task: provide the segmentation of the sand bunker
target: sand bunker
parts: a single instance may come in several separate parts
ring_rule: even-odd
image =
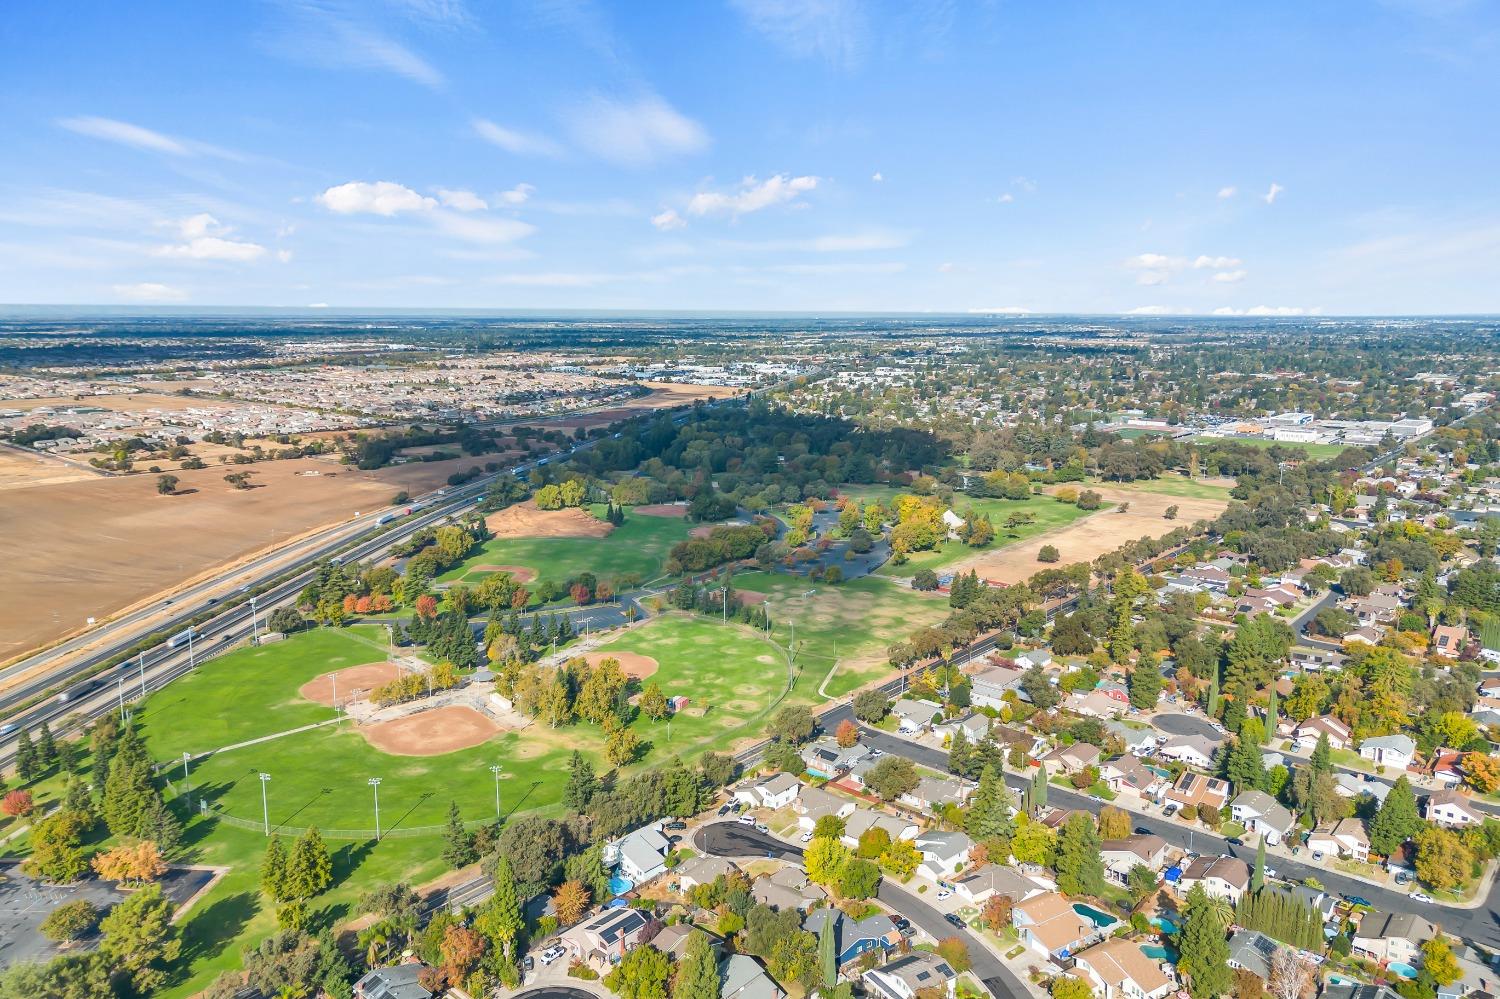
[[[533,501],[528,500],[486,517],[486,524],[495,537],[501,539],[562,538],[603,538],[613,530],[613,525],[577,508],[571,508],[555,511],[542,511],[537,509]]]
[[[526,583],[535,579],[538,573],[529,567],[505,565],[492,565],[486,564],[473,567],[470,573],[508,573],[519,583]]]
[[[629,678],[644,679],[656,673],[659,668],[657,660],[648,656],[630,652],[599,651],[588,653],[583,657],[591,668],[597,667],[607,659],[616,659],[620,664],[622,672]]]
[[[377,687],[399,678],[402,672],[399,666],[389,662],[358,665],[318,676],[298,689],[301,696],[311,701],[333,707],[333,695],[336,689],[339,703],[344,704],[364,698],[367,693]]]
[[[362,726],[358,730],[373,747],[392,755],[415,756],[436,756],[480,745],[502,731],[501,726],[480,711],[466,706],[444,706],[383,722]]]
[[[652,504],[633,507],[631,512],[649,516],[669,518],[685,518],[688,513],[688,505],[670,504]]]

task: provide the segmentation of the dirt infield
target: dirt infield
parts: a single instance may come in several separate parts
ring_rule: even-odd
[[[413,756],[436,756],[480,745],[501,731],[501,727],[492,719],[474,708],[460,705],[451,705],[415,713],[401,718],[359,727],[359,731],[373,747],[392,755]]]
[[[534,580],[537,576],[536,570],[527,567],[506,565],[492,565],[487,564],[474,566],[469,573],[508,573],[519,583],[523,584]]]
[[[671,504],[650,504],[633,507],[630,512],[648,516],[670,518],[685,518],[688,513],[687,505]]]
[[[656,673],[659,667],[657,660],[651,657],[636,653],[619,651],[619,652],[602,651],[587,653],[583,657],[592,669],[608,659],[614,659],[618,661],[625,676],[635,679],[644,679]]]
[[[486,524],[497,539],[570,538],[604,538],[613,530],[613,525],[577,508],[571,508],[554,511],[542,511],[536,508],[534,501],[528,500],[486,517]]]
[[[768,595],[760,592],[745,590],[733,590],[734,596],[738,597],[744,605],[756,605],[764,603],[768,601]]]
[[[384,662],[359,665],[320,675],[299,688],[299,694],[308,700],[328,706],[334,706],[333,695],[336,687],[340,704],[346,704],[361,697],[377,687],[397,679],[402,671],[395,663]]]
[[[1228,506],[1226,501],[1180,497],[1094,485],[1089,487],[1114,506],[1057,529],[1004,548],[975,555],[952,566],[953,571],[976,570],[981,578],[1009,584],[1020,583],[1044,568],[1062,568],[1082,562],[1089,562],[1131,540],[1162,535],[1174,528],[1218,515]],[[1036,555],[1045,544],[1058,548],[1061,560],[1051,564],[1037,562]],[[1168,506],[1177,506],[1179,511],[1176,520],[1166,520],[1163,515]],[[1117,509],[1121,503],[1130,503],[1124,514]]]

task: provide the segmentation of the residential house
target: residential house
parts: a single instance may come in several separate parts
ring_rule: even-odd
[[[1075,964],[1072,973],[1087,980],[1100,999],[1162,999],[1176,988],[1175,975],[1169,971],[1171,966],[1148,957],[1136,941],[1120,938],[1103,942],[1073,956]]]
[[[1372,911],[1364,916],[1352,939],[1353,951],[1380,963],[1397,962],[1416,967],[1420,962],[1420,951],[1423,944],[1432,939],[1436,932],[1432,923],[1413,913],[1387,913]]]
[[[1224,568],[1214,565],[1198,565],[1189,568],[1180,573],[1180,577],[1200,583],[1210,590],[1221,594],[1226,593],[1232,575]]]
[[[951,999],[955,994],[956,973],[942,958],[932,953],[916,952],[864,973],[862,977],[868,994],[879,999],[915,999],[919,994],[930,995],[932,990],[939,990]]]
[[[1309,751],[1314,749],[1322,736],[1326,735],[1331,749],[1347,749],[1350,742],[1350,729],[1342,722],[1329,714],[1305,720],[1294,728],[1291,734],[1293,739],[1302,750]]]
[[[1322,992],[1321,999],[1401,999],[1400,994],[1385,986],[1350,982],[1345,984],[1333,985],[1327,985]]]
[[[573,960],[602,970],[619,961],[627,950],[638,943],[641,934],[652,921],[639,910],[624,907],[604,909],[562,932],[558,942],[567,949]]]
[[[766,777],[747,787],[738,788],[734,793],[734,798],[752,808],[762,807],[772,809],[788,807],[797,796],[802,786],[801,782],[795,777],[784,772],[779,772],[773,775]]]
[[[868,754],[868,748],[857,741],[853,746],[843,747],[839,745],[836,738],[824,735],[803,749],[801,755],[808,773],[813,776],[832,779],[847,771],[856,763]]]
[[[1024,669],[1003,665],[994,667],[976,675],[972,679],[970,694],[970,703],[977,707],[988,707],[998,710],[1006,705],[1003,696],[1006,691],[1017,690],[1024,675]]]
[[[1467,629],[1461,626],[1437,625],[1432,630],[1429,650],[1432,654],[1446,658],[1455,659],[1463,652],[1469,641]]]
[[[1115,718],[1126,713],[1129,703],[1120,701],[1104,690],[1095,689],[1086,692],[1076,691],[1064,699],[1062,707],[1071,712],[1085,717],[1102,718]]]
[[[922,699],[902,698],[892,705],[891,712],[897,718],[899,732],[906,734],[916,734],[928,730],[942,711],[942,706],[934,702]]]
[[[1458,999],[1474,993],[1482,993],[1493,996],[1500,987],[1500,974],[1495,966],[1468,944],[1454,943],[1451,949],[1463,976],[1458,981],[1438,988],[1438,999]]]
[[[912,791],[900,796],[899,801],[913,808],[931,812],[950,804],[963,806],[975,789],[975,785],[965,780],[954,778],[938,778],[922,776]]]
[[[837,908],[825,907],[811,911],[804,920],[803,928],[817,935],[822,935],[824,923],[832,919],[835,948],[838,964],[842,967],[872,949],[887,952],[899,946],[902,938],[891,917],[882,913],[859,920],[852,919]]]
[[[1052,663],[1053,658],[1050,652],[1044,649],[1037,649],[1023,652],[1014,657],[1014,663],[1023,670],[1027,670],[1037,667],[1045,669]]]
[[[1207,807],[1215,810],[1222,809],[1228,801],[1230,786],[1228,781],[1185,770],[1166,791],[1164,796],[1167,801],[1176,803],[1180,808],[1192,805],[1195,809]]]
[[[1127,752],[1135,756],[1147,756],[1155,752],[1157,745],[1157,737],[1150,729],[1136,728],[1114,719],[1105,724],[1106,731],[1121,740]]]
[[[1394,622],[1404,603],[1400,598],[1392,595],[1375,592],[1361,598],[1357,598],[1346,602],[1345,607],[1356,619],[1361,626],[1386,625]]]
[[[1101,857],[1104,864],[1106,877],[1122,885],[1126,884],[1129,873],[1135,866],[1145,866],[1154,873],[1161,871],[1170,847],[1162,838],[1152,834],[1134,834],[1126,838],[1115,840],[1106,840],[1101,843]]]
[[[933,727],[934,733],[947,742],[951,742],[961,731],[969,743],[979,743],[989,731],[992,721],[988,716],[976,713],[967,715],[962,718],[938,724]]]
[[[799,828],[805,832],[812,832],[821,818],[829,815],[846,820],[854,811],[857,805],[853,800],[833,794],[820,788],[803,787],[791,806],[798,817]]]
[[[1358,818],[1347,817],[1329,826],[1320,826],[1309,834],[1305,845],[1314,852],[1349,858],[1364,862],[1369,860],[1369,839],[1362,822]]]
[[[1423,817],[1429,822],[1449,828],[1460,828],[1483,823],[1483,815],[1476,809],[1467,795],[1452,789],[1447,789],[1434,792],[1428,796],[1424,804]]]
[[[719,966],[720,987],[719,992],[721,999],[785,999],[787,994],[769,975],[755,958],[743,954],[731,954],[722,959]]]
[[[857,807],[846,819],[842,842],[852,849],[857,847],[860,836],[866,831],[875,827],[883,828],[894,842],[899,839],[914,840],[920,831],[917,824],[906,818],[901,818],[868,808]]]
[[[1133,755],[1120,755],[1104,761],[1100,766],[1100,778],[1115,794],[1128,793],[1144,798],[1155,798],[1166,785],[1165,779],[1143,764]]]
[[[1389,792],[1391,786],[1370,776],[1361,777],[1347,772],[1339,772],[1334,775],[1334,784],[1336,792],[1344,797],[1354,799],[1367,795],[1382,803]]]
[[[637,829],[611,844],[605,851],[605,864],[617,864],[619,874],[635,885],[642,884],[666,872],[666,858],[671,849],[670,842],[657,826],[653,825]]]
[[[917,872],[932,881],[945,881],[968,863],[970,854],[975,844],[967,834],[961,831],[942,832],[930,831],[918,835],[913,843],[923,858]]]
[[[1055,886],[1049,887],[1009,866],[988,864],[980,868],[966,873],[954,881],[954,893],[975,906],[981,906],[993,895],[1003,895],[1015,902],[1021,902],[1050,890],[1055,890]]]
[[[1310,672],[1317,672],[1341,669],[1348,657],[1340,652],[1299,648],[1292,651],[1290,655],[1291,665],[1301,671]]]
[[[1164,759],[1176,760],[1192,766],[1207,768],[1212,767],[1220,742],[1201,735],[1189,735],[1172,737],[1158,749],[1156,755]]]
[[[1367,738],[1359,744],[1359,753],[1362,758],[1372,761],[1378,766],[1389,766],[1404,771],[1415,757],[1416,745],[1412,738],[1404,734],[1391,735]]]
[[[1248,970],[1266,983],[1270,982],[1272,960],[1277,951],[1282,949],[1282,945],[1259,931],[1239,929],[1230,935],[1228,943],[1230,954],[1227,964],[1230,968]]]
[[[1231,815],[1234,820],[1244,825],[1247,831],[1260,835],[1268,845],[1276,845],[1295,825],[1295,817],[1266,792],[1256,789],[1250,789],[1240,793],[1231,803]]]
[[[1462,784],[1463,776],[1460,751],[1446,748],[1439,748],[1433,752],[1425,765],[1420,767],[1418,771],[1434,781],[1450,789]]]
[[[1099,747],[1086,743],[1076,743],[1070,746],[1061,746],[1042,757],[1039,763],[1049,776],[1080,773],[1087,767],[1097,764],[1101,755]]]
[[[1206,892],[1212,896],[1225,898],[1236,904],[1250,884],[1250,869],[1244,862],[1234,857],[1199,857],[1191,862],[1183,872],[1179,884],[1179,890],[1184,896],[1195,884],[1202,884]]]
[[[1073,909],[1072,903],[1062,894],[1053,892],[1035,896],[1014,906],[1012,910],[1012,923],[1024,944],[1044,957],[1062,959],[1080,951],[1098,936],[1094,923]]]
[[[1377,624],[1370,624],[1360,626],[1341,637],[1345,643],[1360,642],[1371,645],[1378,645],[1385,635],[1385,628]]]
[[[1046,741],[1040,737],[1005,725],[996,723],[990,727],[989,736],[996,744],[1008,751],[1018,748],[1029,757],[1035,757],[1047,746]]]
[[[432,999],[433,993],[419,983],[418,978],[426,966],[418,961],[371,970],[356,982],[353,992],[356,999]]]
[[[709,884],[737,869],[733,863],[725,859],[708,855],[698,855],[685,860],[672,870],[672,876],[676,883],[679,891],[686,892],[700,885]]]
[[[702,933],[707,937],[712,951],[716,956],[722,956],[724,940],[715,934],[697,927],[692,922],[683,922],[664,927],[650,942],[653,947],[667,954],[675,960],[680,961],[685,957],[690,939],[694,933]]]
[[[827,894],[823,889],[810,881],[802,867],[787,866],[766,877],[759,878],[752,884],[751,895],[755,901],[779,910],[795,909],[805,911],[815,904],[826,900]]]

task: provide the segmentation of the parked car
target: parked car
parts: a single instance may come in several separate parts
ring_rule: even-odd
[[[811,841],[813,837],[813,833],[810,831],[803,833],[800,838],[800,841],[806,843]]]
[[[1231,837],[1226,840],[1229,845],[1239,847],[1245,846],[1243,840],[1237,837]]]
[[[907,930],[911,929],[911,924],[908,918],[902,916],[898,916],[893,919],[893,923],[899,931],[905,932]]]
[[[754,823],[754,828],[758,831],[764,833],[769,833],[769,828],[767,824],[760,822]]]
[[[740,815],[736,821],[740,824],[753,826],[757,823],[753,816],[747,815]]]
[[[1412,900],[1425,903],[1434,903],[1433,897],[1422,891],[1413,891],[1408,897]]]
[[[1175,801],[1167,805],[1163,813],[1165,817],[1171,817],[1175,815],[1178,810],[1178,805]]]
[[[956,927],[962,929],[968,929],[962,918],[953,913],[947,913],[944,917],[947,922]]]
[[[523,958],[523,970],[527,973],[531,973],[535,968],[535,961],[532,955],[528,954]]]
[[[734,810],[734,803],[726,803],[719,808],[717,814],[721,817]]]
[[[665,824],[664,828],[667,830],[677,831],[686,830],[688,827],[686,822],[679,820],[675,820]]]
[[[1151,835],[1150,830],[1142,826],[1138,826],[1133,829],[1135,835]]]
[[[541,963],[545,966],[549,965],[561,957],[566,953],[566,949],[560,945],[553,945],[542,952],[540,957]]]
[[[940,903],[944,898],[953,898],[953,892],[947,888],[939,888],[937,895],[937,899]]]

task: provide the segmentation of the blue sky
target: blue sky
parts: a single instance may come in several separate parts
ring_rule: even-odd
[[[749,0],[604,5],[583,0],[269,0],[127,4],[86,2],[8,7],[0,72],[0,302],[275,306],[1245,313],[1464,313],[1500,311],[1500,4],[1486,0],[1340,0],[1261,3]]]

